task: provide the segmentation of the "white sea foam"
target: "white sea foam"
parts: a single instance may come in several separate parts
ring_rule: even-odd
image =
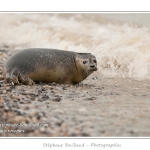
[[[145,27],[136,17],[136,23],[131,25],[129,21],[134,22],[134,15],[130,16],[130,21],[128,20],[123,21],[122,16],[119,23],[118,19],[113,18],[113,14],[109,15],[97,14],[36,14],[0,14],[0,46],[7,45],[12,46],[16,49],[19,49],[33,47],[40,47],[62,49],[73,51],[82,52],[90,52],[96,56],[98,61],[98,69],[99,73],[105,76],[110,77],[121,77],[125,78],[127,77],[138,80],[150,80],[150,32],[148,22]]]

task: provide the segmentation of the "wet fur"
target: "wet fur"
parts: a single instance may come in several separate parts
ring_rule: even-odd
[[[88,53],[78,53],[69,51],[52,49],[45,49],[35,48],[33,49],[28,49],[20,51],[16,53],[8,59],[8,60],[4,65],[2,70],[4,78],[6,82],[12,82],[16,84],[22,83],[32,85],[36,82],[43,82],[48,83],[52,82],[61,83],[74,84],[78,83],[82,81],[89,76],[92,72],[97,70],[96,63],[95,65],[96,69],[94,70],[90,70],[91,60],[92,59],[97,59],[92,55]],[[88,60],[88,64],[83,64],[83,60]]]

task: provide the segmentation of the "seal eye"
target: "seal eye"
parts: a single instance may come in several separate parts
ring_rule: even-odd
[[[88,61],[83,61],[83,64],[86,64],[87,62]]]
[[[92,62],[97,63],[97,61],[95,60]]]

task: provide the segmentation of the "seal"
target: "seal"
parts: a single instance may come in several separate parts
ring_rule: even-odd
[[[54,49],[33,48],[29,49],[26,49],[18,52],[11,56],[6,62],[3,66],[2,71],[3,76],[5,81],[14,84],[18,84],[22,83],[28,85],[32,85],[36,83],[37,82],[50,83],[54,82],[58,83],[71,84],[75,84],[79,83],[85,79],[92,73],[97,70],[97,64],[96,57],[89,53],[78,53],[70,51],[60,50]]]

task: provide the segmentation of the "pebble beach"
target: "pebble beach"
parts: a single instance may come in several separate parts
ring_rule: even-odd
[[[88,35],[84,35],[84,29],[81,35],[76,31],[81,28],[82,22],[84,25],[87,21],[88,16],[83,14],[80,16],[77,14],[63,15],[65,14],[54,15],[40,14],[35,16],[31,14],[26,14],[19,15],[20,22],[15,22],[18,14],[0,14],[1,19],[5,18],[0,30],[0,33],[4,33],[5,29],[4,25],[8,23],[10,18],[12,19],[11,25],[12,27],[7,34],[8,41],[6,41],[6,36],[0,36],[0,92],[0,136],[3,137],[146,137],[150,136],[150,107],[150,91],[149,70],[145,72],[147,64],[149,64],[149,45],[146,43],[146,47],[142,52],[142,56],[138,54],[136,62],[133,57],[130,58],[127,50],[123,57],[118,49],[119,49],[120,44],[116,45],[118,37],[111,41],[109,46],[107,42],[109,35],[102,35],[108,31],[104,30],[100,32],[101,38],[97,37],[99,36],[92,37],[96,23],[101,24],[96,19],[98,15],[91,14],[88,21],[91,22],[86,26],[86,30],[93,29],[93,32]],[[46,84],[42,82],[33,86],[25,85],[21,84],[14,87],[9,83],[4,82],[1,69],[5,61],[16,52],[29,47],[44,47],[64,49],[75,51],[77,49],[82,52],[90,52],[96,56],[98,63],[98,71],[93,73],[89,77],[79,84],[75,85],[51,83]],[[112,17],[108,18],[104,15],[100,16],[102,25],[108,25],[107,28],[113,31],[120,26],[120,34],[116,30],[118,36],[125,31],[121,28],[124,24],[121,19],[117,24],[115,24],[118,20]],[[131,50],[139,46],[139,51],[141,51],[141,44],[136,45],[136,39],[143,44],[141,39],[131,36],[134,41],[131,42],[127,41],[122,49],[128,48]],[[149,32],[149,27],[141,27],[142,25],[136,22],[137,26],[128,24],[129,28],[137,29],[139,34],[142,33]],[[66,30],[64,26],[62,25],[67,19],[78,24],[75,24],[72,33],[70,29]],[[49,25],[45,24],[36,26],[38,23],[38,17],[43,21],[49,17],[54,23]],[[97,51],[103,48],[109,49],[111,45],[119,51],[112,52],[111,56],[106,52]],[[14,34],[12,40],[10,35],[13,31],[16,32],[16,26],[18,26],[18,35],[26,34],[17,40]],[[33,40],[31,40],[30,35],[31,30],[29,26],[39,33],[32,36]],[[143,65],[140,61],[144,57],[146,57],[146,61]],[[49,40],[48,40],[46,30],[50,30]],[[50,35],[51,35],[56,31],[54,39],[51,39]],[[147,42],[148,40],[147,34],[142,38]],[[56,18],[63,23],[59,25],[56,21]],[[64,28],[61,33],[57,34],[56,30],[60,32],[60,28]],[[139,73],[140,66],[144,71]],[[90,40],[95,41],[95,43],[89,42]],[[120,53],[121,59],[117,57]],[[133,50],[131,54],[136,54]],[[73,24],[67,24],[68,27]],[[26,27],[30,30],[26,31]],[[148,53],[144,55],[144,51]],[[44,34],[44,37],[39,36]],[[41,46],[38,42],[41,41]],[[137,63],[138,58],[140,63]]]

